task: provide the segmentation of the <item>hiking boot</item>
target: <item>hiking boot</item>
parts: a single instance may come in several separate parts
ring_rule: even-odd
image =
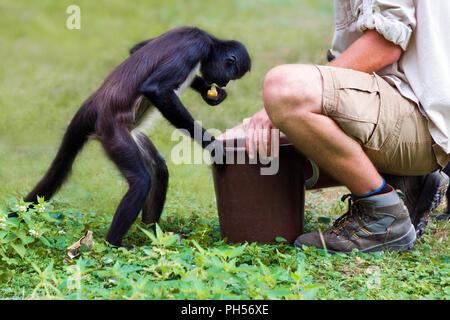
[[[402,200],[394,189],[389,193],[357,199],[350,195],[343,196],[342,201],[349,197],[349,210],[345,214],[335,221],[333,225],[322,233],[319,231],[301,235],[295,240],[294,245],[302,249],[302,245],[311,246],[321,249],[325,249],[331,253],[341,252],[348,253],[355,249],[364,252],[370,252],[386,250],[405,251],[413,247],[416,240],[416,233],[414,227],[411,222],[408,211]]]
[[[447,202],[447,206],[446,210],[443,214],[435,216],[433,216],[433,220],[438,221],[446,221],[450,220],[450,188],[447,188],[446,195]],[[450,174],[449,170],[449,165],[447,165],[445,172],[447,175]]]
[[[383,175],[384,180],[396,189],[400,189],[405,196],[404,201],[410,215],[411,221],[415,228],[417,238],[423,235],[430,218],[430,213],[434,211],[438,207],[445,195],[448,185],[449,179],[447,175],[439,172],[438,170],[425,176],[399,176]]]
[[[433,220],[437,221],[441,221],[450,220],[450,188],[448,188],[446,193],[447,205],[446,211],[443,214],[436,216],[433,217]],[[444,173],[448,176],[450,176],[450,162],[443,170]]]

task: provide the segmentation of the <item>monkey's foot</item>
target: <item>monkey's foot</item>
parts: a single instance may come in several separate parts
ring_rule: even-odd
[[[14,218],[18,217],[18,213],[17,212],[14,212],[10,213],[6,216],[9,218]]]
[[[123,248],[127,250],[127,251],[131,251],[135,248],[133,247],[141,247],[137,245],[116,245],[112,244],[107,241],[105,241],[106,244],[112,248],[115,249]]]

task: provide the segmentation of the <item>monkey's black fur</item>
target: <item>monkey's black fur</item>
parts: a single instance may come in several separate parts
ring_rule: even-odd
[[[202,77],[196,75],[190,86],[198,92],[209,105],[217,105],[227,97],[224,89],[218,88],[218,98],[208,98],[207,93],[213,83],[223,88],[230,80],[239,79],[250,69],[251,62],[246,48],[239,42],[231,40],[221,40],[197,28],[189,27],[181,27],[135,45],[130,51],[130,57],[112,71],[100,88],[85,101],[72,120],[65,134],[59,150],[50,168],[34,189],[25,197],[24,201],[36,203],[38,196],[43,196],[46,200],[50,199],[63,183],[70,172],[74,159],[91,135],[100,141],[110,159],[114,162],[129,184],[129,189],[119,204],[106,237],[107,242],[115,246],[121,246],[123,238],[141,210],[144,223],[153,223],[158,221],[164,205],[168,181],[168,171],[164,161],[152,143],[144,133],[132,130],[138,126],[146,113],[153,106],[159,110],[165,118],[177,128],[187,130],[193,138],[195,128],[200,129],[204,136],[203,140],[197,142],[204,148],[208,148],[216,162],[222,162],[223,149],[204,128],[199,127],[180,101],[175,91],[188,79],[199,63]]]

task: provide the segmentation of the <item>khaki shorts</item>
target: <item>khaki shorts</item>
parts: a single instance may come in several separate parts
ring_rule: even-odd
[[[323,66],[317,66],[323,76],[323,113],[333,119],[341,128],[344,132],[358,142],[379,171],[383,173],[398,175],[423,175],[439,169],[447,163],[447,156],[435,144],[427,128],[427,120],[420,112],[416,104],[410,100],[402,97],[398,90],[376,74],[370,74],[347,69]]]

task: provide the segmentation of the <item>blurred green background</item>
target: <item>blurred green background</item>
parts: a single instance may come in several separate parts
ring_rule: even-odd
[[[203,122],[204,127],[224,130],[235,125],[261,108],[261,89],[265,73],[274,66],[286,63],[325,63],[325,54],[331,40],[333,27],[332,1],[282,0],[179,1],[175,0],[158,1],[152,0],[127,1],[111,0],[106,1],[24,0],[0,0],[0,204],[6,206],[8,199],[24,196],[37,182],[51,163],[69,121],[85,99],[98,88],[110,71],[128,56],[129,47],[141,40],[156,36],[174,27],[185,25],[196,26],[222,38],[239,40],[246,45],[252,58],[253,70],[242,79],[229,84],[227,100],[218,107],[210,109],[195,92],[186,92],[182,99],[195,118]],[[127,186],[113,164],[106,159],[98,142],[92,141],[85,148],[75,163],[72,176],[55,198],[60,205],[104,214],[110,219]],[[170,173],[170,185],[165,213],[196,213],[216,214],[214,191],[209,167],[205,165],[174,165],[170,160],[171,148],[177,143],[170,140],[173,128],[161,119],[149,135],[168,162]],[[76,3],[81,9],[81,30],[66,29],[66,7]]]

